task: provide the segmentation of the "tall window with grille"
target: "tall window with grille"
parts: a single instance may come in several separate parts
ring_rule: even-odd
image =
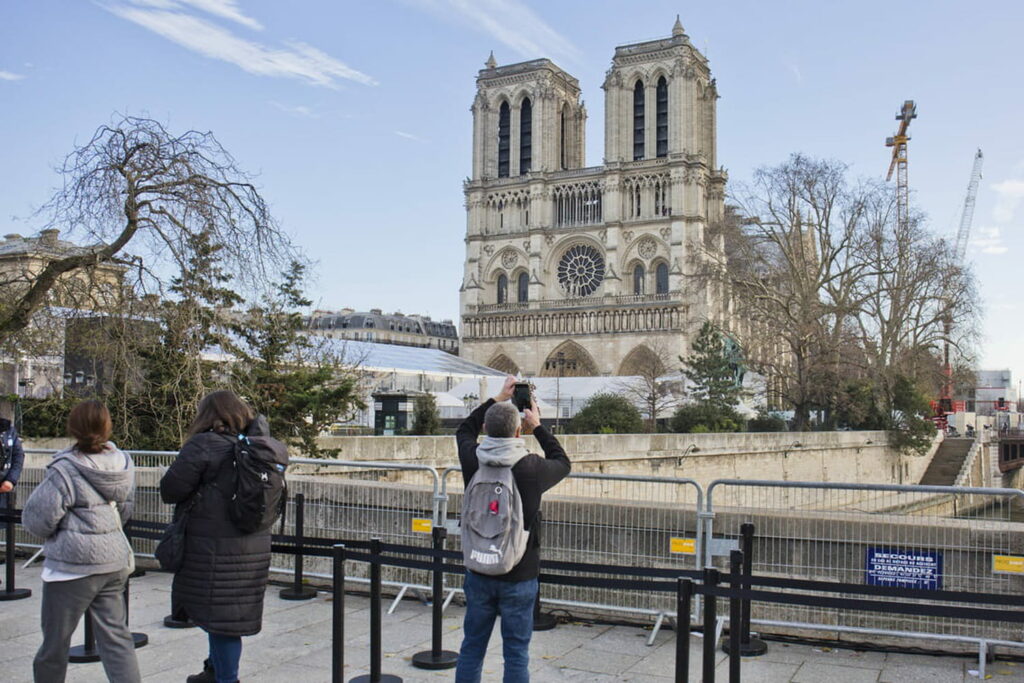
[[[638,264],[634,267],[633,274],[633,291],[634,295],[644,295],[644,288],[645,270],[643,264]]]
[[[508,300],[507,294],[508,290],[508,278],[504,273],[498,276],[497,285],[497,304],[505,304]]]
[[[563,171],[568,167],[567,152],[567,125],[566,106],[563,105],[560,115],[560,167]]]
[[[657,265],[655,274],[656,286],[656,294],[667,294],[669,290],[669,271],[666,263],[662,262]]]
[[[503,102],[499,110],[498,141],[498,177],[508,177],[510,172],[510,110],[508,102]]]
[[[529,279],[526,272],[522,272],[518,275],[517,286],[518,302],[523,303],[527,302],[529,297],[528,292]]]
[[[521,104],[520,117],[519,165],[520,174],[530,173],[532,161],[532,105],[530,100],[526,97]]]
[[[638,80],[635,85],[633,96],[633,129],[634,135],[633,156],[634,160],[643,160],[645,151],[644,148],[645,124],[645,89],[642,81]]]
[[[668,88],[666,79],[662,76],[657,83],[656,92],[656,156],[660,158],[668,156]]]

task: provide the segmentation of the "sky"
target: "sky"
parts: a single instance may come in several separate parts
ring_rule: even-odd
[[[1018,260],[1024,252],[1024,80],[1020,72],[1019,30],[1024,24],[1024,4],[1015,0],[968,2],[895,0],[846,2],[746,0],[694,3],[653,0],[291,0],[6,0],[0,4],[0,233],[34,234],[41,227],[32,212],[49,198],[60,180],[52,168],[117,112],[158,118],[173,131],[209,130],[257,181],[276,218],[316,265],[309,293],[319,307],[398,310],[457,320],[465,231],[462,183],[471,171],[471,106],[477,72],[492,49],[499,65],[547,56],[579,79],[588,111],[586,165],[600,165],[603,155],[603,92],[600,87],[616,46],[669,35],[677,13],[694,45],[706,52],[718,84],[718,151],[732,183],[744,182],[759,167],[779,164],[794,152],[846,162],[855,176],[885,177],[890,153],[883,141],[896,130],[895,113],[905,99],[915,99],[919,116],[911,125],[909,178],[914,200],[939,234],[955,235],[976,148],[984,150],[985,164],[967,256],[978,274],[984,315],[981,368],[1012,368],[1015,380],[1024,379],[1022,304]]]

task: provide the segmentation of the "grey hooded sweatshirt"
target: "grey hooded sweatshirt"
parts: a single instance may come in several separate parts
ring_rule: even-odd
[[[32,493],[24,506],[23,523],[31,533],[44,538],[45,567],[58,571],[87,575],[115,572],[130,567],[129,549],[120,524],[129,520],[133,507],[135,480],[132,459],[109,441],[101,453],[87,454],[70,449],[58,453],[48,465],[45,477]],[[116,510],[109,504],[112,500],[117,506]]]

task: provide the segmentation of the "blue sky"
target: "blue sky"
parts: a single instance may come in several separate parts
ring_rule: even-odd
[[[1024,22],[1024,2],[878,2],[746,1],[695,3],[631,0],[376,0],[363,2],[222,0],[8,0],[0,5],[0,217],[2,232],[34,233],[31,210],[46,200],[58,180],[51,167],[116,112],[153,115],[175,130],[212,130],[243,168],[259,174],[259,183],[277,218],[318,265],[312,293],[320,306],[395,309],[457,319],[465,218],[460,184],[470,171],[471,106],[476,73],[492,48],[500,65],[547,55],[580,80],[589,113],[587,164],[600,164],[603,152],[603,78],[616,45],[668,35],[677,12],[694,44],[707,51],[719,88],[719,159],[737,182],[797,151],[847,161],[857,175],[883,176],[889,159],[883,140],[895,130],[894,114],[905,99],[916,99],[920,117],[911,124],[910,179],[915,199],[939,233],[955,233],[975,147],[987,155],[968,256],[979,273],[985,314],[984,367],[1011,367],[1024,380],[1019,339],[1024,333],[1017,261],[1024,249],[1024,139],[1020,125],[1024,108],[1018,33]]]

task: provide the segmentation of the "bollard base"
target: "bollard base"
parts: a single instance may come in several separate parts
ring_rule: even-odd
[[[767,644],[759,638],[751,636],[748,643],[741,643],[739,654],[743,657],[752,657],[764,655],[767,651]],[[729,640],[725,638],[722,647],[722,651],[728,654],[730,653]]]
[[[0,601],[9,601],[22,599],[30,597],[32,594],[31,589],[23,588],[15,588],[13,589],[0,591]]]
[[[378,678],[373,678],[369,673],[351,678],[349,683],[402,683],[403,679],[401,677],[389,674],[381,674]]]
[[[549,613],[538,612],[538,613],[534,615],[533,632],[553,630],[557,625],[557,617]]]
[[[148,635],[144,633],[138,632],[132,632],[132,634],[135,650],[145,646],[149,643]]]
[[[414,654],[412,658],[412,663],[415,667],[428,670],[438,670],[454,668],[457,664],[458,658],[458,653],[451,651],[441,650],[435,658],[433,650],[428,650]]]
[[[296,601],[307,600],[315,598],[317,594],[317,590],[309,586],[290,586],[280,591],[279,596],[282,600]]]
[[[89,648],[83,645],[72,646],[69,650],[68,661],[71,663],[90,663],[100,661],[99,651],[94,647]]]
[[[174,617],[169,615],[163,619],[163,625],[168,628],[182,629],[187,628],[194,628],[196,625],[190,620],[184,621],[175,619]]]

